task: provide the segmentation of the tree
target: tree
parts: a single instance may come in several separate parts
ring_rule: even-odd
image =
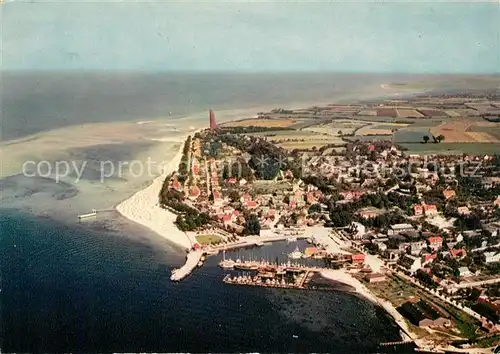
[[[437,142],[440,143],[445,140],[445,137],[442,135],[438,135],[436,138]]]
[[[315,213],[319,213],[321,212],[321,208],[320,204],[316,203],[316,204],[311,205],[308,210],[308,213],[311,214]]]
[[[260,222],[257,216],[255,215],[250,215],[246,220],[245,225],[244,234],[249,235],[259,235],[260,233]]]
[[[430,138],[428,138],[430,137],[426,135],[424,136],[423,137],[423,141],[426,145],[427,144]]]
[[[229,197],[232,202],[235,202],[239,200],[240,198],[239,192],[237,190],[233,190],[229,193]]]

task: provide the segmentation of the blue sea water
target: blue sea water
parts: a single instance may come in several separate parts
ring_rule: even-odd
[[[358,297],[341,291],[331,292],[301,291],[239,287],[222,283],[223,274],[216,264],[220,257],[209,258],[203,266],[181,283],[172,283],[169,279],[170,270],[184,261],[181,253],[171,253],[166,260],[153,248],[145,243],[126,240],[117,234],[96,230],[92,231],[38,218],[15,211],[3,210],[0,216],[1,234],[0,248],[1,260],[1,276],[2,347],[5,352],[108,351],[231,352],[235,351],[324,352],[373,352],[380,342],[400,339],[398,330],[391,318],[381,309]],[[246,251],[273,259],[289,251],[294,245],[279,244]],[[241,254],[227,255],[235,257]]]

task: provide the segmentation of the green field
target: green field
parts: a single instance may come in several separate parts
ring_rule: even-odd
[[[448,143],[444,142],[439,144],[429,143],[425,144],[421,143],[402,143],[400,145],[408,149],[409,153],[421,154],[425,155],[434,154],[442,154],[459,155],[463,153],[472,154],[494,154],[500,152],[500,144],[482,143]]]
[[[500,140],[500,125],[497,127],[488,127],[476,126],[472,126],[470,130],[472,132],[480,132],[487,133],[496,138]]]
[[[196,238],[199,243],[203,245],[208,245],[220,242],[223,240],[220,236],[214,235],[197,235]]]

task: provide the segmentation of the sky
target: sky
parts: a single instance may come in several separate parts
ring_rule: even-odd
[[[500,3],[457,2],[439,1],[430,2],[414,1],[383,2],[379,1],[349,2],[303,1],[286,3],[274,1],[167,1],[163,2],[151,1],[26,1],[7,0],[0,8],[2,24],[2,69],[26,71],[48,70],[109,71],[236,71],[247,72],[318,71],[402,73],[500,73]]]

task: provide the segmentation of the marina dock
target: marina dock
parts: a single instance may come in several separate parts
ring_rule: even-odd
[[[290,263],[279,265],[262,262],[251,261],[243,262],[239,261],[235,262],[230,260],[228,261],[223,260],[219,265],[227,270],[229,265],[233,269],[255,271],[257,275],[250,275],[236,276],[226,275],[223,280],[224,283],[239,285],[255,286],[281,288],[296,289],[307,289],[306,286],[313,273],[320,272],[324,268],[316,267],[309,267]]]

